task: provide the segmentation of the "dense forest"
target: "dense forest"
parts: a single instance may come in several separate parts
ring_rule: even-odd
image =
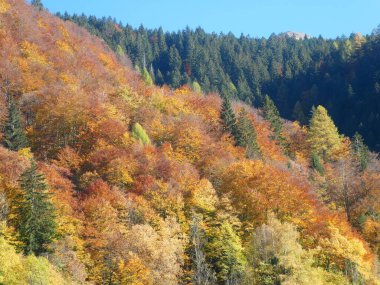
[[[312,110],[307,126],[281,119],[279,111],[271,98],[263,95],[260,109],[215,93],[205,94],[196,85],[171,88],[154,84],[148,70],[141,75],[128,65],[129,58],[120,51],[115,53],[100,39],[70,21],[64,21],[48,12],[35,0],[32,6],[23,0],[0,0],[0,271],[0,284],[9,285],[29,284],[188,285],[239,285],[380,284],[380,161],[368,148],[358,133],[350,139],[339,132],[325,107],[317,105]]]
[[[297,120],[303,124],[307,124],[312,106],[323,105],[328,109],[340,131],[349,136],[353,136],[355,132],[361,133],[372,150],[380,151],[380,42],[379,36],[374,35],[364,37],[359,34],[352,34],[349,38],[343,37],[332,40],[308,37],[303,40],[298,40],[285,34],[273,35],[268,38],[253,38],[243,35],[236,37],[232,34],[207,34],[200,28],[169,33],[159,29],[147,29],[142,26],[136,29],[128,25],[123,25],[110,18],[100,18],[65,14],[60,16],[64,19],[73,21],[84,27],[94,34],[102,38],[118,53],[126,53],[139,70],[147,72],[156,84],[166,84],[174,88],[187,84],[195,84],[207,93],[212,91],[239,99],[257,107],[262,106],[264,95],[269,95],[275,103],[284,118]]]

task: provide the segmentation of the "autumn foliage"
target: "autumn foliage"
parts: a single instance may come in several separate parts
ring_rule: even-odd
[[[342,176],[340,160],[349,163],[349,150],[323,163],[327,173],[324,177],[309,167],[311,137],[299,125],[285,122],[281,133],[288,145],[287,153],[274,139],[270,123],[261,117],[261,111],[245,106],[247,118],[256,129],[255,138],[260,149],[260,158],[247,158],[245,148],[237,145],[229,132],[224,129],[220,118],[221,100],[217,94],[200,94],[185,86],[177,90],[146,84],[135,71],[125,65],[98,39],[70,22],[64,22],[44,11],[39,11],[20,0],[0,0],[0,78],[3,83],[2,95],[12,96],[20,109],[23,125],[31,148],[13,151],[0,147],[0,283],[11,284],[19,270],[24,278],[37,270],[43,272],[41,284],[203,284],[198,280],[208,280],[214,284],[263,284],[266,272],[270,272],[272,280],[281,280],[288,284],[308,284],[301,275],[313,274],[319,284],[339,284],[343,282],[378,284],[375,265],[379,251],[379,184],[379,162],[374,158],[366,170],[350,177]],[[45,178],[55,211],[56,235],[48,247],[48,257],[22,256],[22,248],[13,216],[17,213],[17,198],[21,190],[19,179],[30,166],[31,157],[37,161],[38,170]],[[280,245],[267,250],[273,260],[264,257],[268,240],[257,242],[267,230]],[[0,102],[1,127],[7,121],[7,100],[2,96]],[[344,188],[355,179],[360,179],[360,191]],[[234,101],[231,108],[237,115],[243,105]],[[345,202],[345,195],[337,195],[346,189],[351,198]],[[6,258],[4,252],[14,257],[13,262]],[[346,203],[350,202],[350,213],[346,212]],[[294,256],[285,252],[295,249]]]

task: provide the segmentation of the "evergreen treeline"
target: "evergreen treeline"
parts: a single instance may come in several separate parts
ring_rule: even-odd
[[[356,131],[362,134],[367,144],[374,150],[380,150],[380,112],[380,68],[378,40],[375,36],[362,37],[358,34],[352,34],[349,38],[343,37],[332,40],[326,40],[321,37],[298,40],[282,35],[273,35],[268,38],[253,38],[242,35],[238,38],[232,34],[209,34],[200,28],[169,33],[160,29],[147,29],[142,26],[136,29],[128,25],[124,26],[110,18],[100,18],[65,14],[60,16],[64,19],[72,21],[87,28],[92,33],[103,38],[119,55],[126,53],[130,58],[137,69],[147,71],[157,85],[167,84],[174,88],[186,83],[199,86],[206,92],[217,91],[224,95],[234,97],[256,106],[263,106],[265,94],[270,96],[279,109],[282,116],[289,119],[294,119],[307,124],[312,106],[322,105],[326,106],[340,130],[351,137]]]

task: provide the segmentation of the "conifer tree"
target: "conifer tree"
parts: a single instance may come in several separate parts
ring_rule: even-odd
[[[223,97],[223,102],[221,108],[221,112],[220,117],[222,121],[224,129],[224,131],[229,132],[234,138],[236,142],[236,144],[239,140],[239,130],[238,130],[236,117],[230,101],[227,97]]]
[[[369,150],[367,146],[364,143],[362,136],[358,133],[356,132],[353,138],[352,143],[352,151],[356,160],[357,160],[360,166],[360,169],[363,171],[367,168],[369,160]]]
[[[40,10],[40,11],[44,9],[44,7],[41,1],[42,0],[32,0],[31,3],[31,4],[39,10]]]
[[[243,107],[241,111],[240,111],[237,123],[239,135],[237,143],[239,146],[246,147],[246,154],[248,158],[252,158],[260,155],[260,149],[257,142],[257,136],[255,128],[250,119],[248,118],[246,110]]]
[[[161,84],[162,86],[165,82],[164,78],[160,70],[158,69],[156,73],[155,80],[156,78],[155,82],[156,84],[161,86]]]
[[[47,191],[47,185],[44,176],[37,171],[37,167],[35,162],[31,160],[31,165],[21,176],[19,182],[21,187],[22,193],[18,196],[16,204],[16,217],[15,226],[19,239],[22,243],[22,249],[25,254],[32,254],[39,255],[48,251],[47,247],[52,241],[56,234],[55,209],[53,204],[51,203],[49,195]]]
[[[9,96],[8,105],[8,115],[3,130],[4,131],[3,146],[13,151],[17,151],[23,148],[27,147],[28,144],[26,136],[21,125],[21,121],[19,109],[11,96]]]
[[[168,61],[170,70],[169,75],[170,80],[171,82],[171,86],[174,88],[178,88],[181,84],[182,75],[181,72],[181,58],[179,53],[175,45],[172,45],[169,50]]]
[[[302,105],[301,105],[300,101],[297,101],[293,109],[293,115],[292,115],[294,119],[298,121],[302,124],[305,124],[307,121],[306,117],[303,111]]]
[[[266,95],[264,99],[263,110],[263,115],[266,120],[270,123],[270,127],[273,133],[272,139],[277,141],[277,144],[281,146],[286,152],[287,149],[287,145],[285,139],[282,134],[283,128],[283,124],[278,110],[276,106],[273,101],[272,101],[268,95]]]
[[[326,109],[322,106],[318,106],[313,113],[310,123],[308,137],[308,142],[310,143],[312,151],[316,154],[320,156],[325,160],[330,160],[342,147],[342,140],[338,132],[337,128],[332,120],[329,116]]]
[[[281,134],[283,127],[279,112],[273,101],[272,101],[268,95],[266,95],[264,100],[263,111],[264,118],[268,121],[269,121],[271,128],[274,133],[276,138],[277,138],[282,135]]]

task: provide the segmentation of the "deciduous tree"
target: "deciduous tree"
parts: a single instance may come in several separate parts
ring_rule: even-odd
[[[151,144],[150,139],[144,128],[138,123],[136,123],[133,125],[132,132],[132,136],[142,144],[145,145]]]
[[[339,134],[337,128],[324,107],[318,106],[313,113],[310,123],[308,137],[308,142],[309,142],[313,152],[321,156],[325,160],[329,160],[333,159],[336,154],[342,149],[343,145],[342,139]]]

